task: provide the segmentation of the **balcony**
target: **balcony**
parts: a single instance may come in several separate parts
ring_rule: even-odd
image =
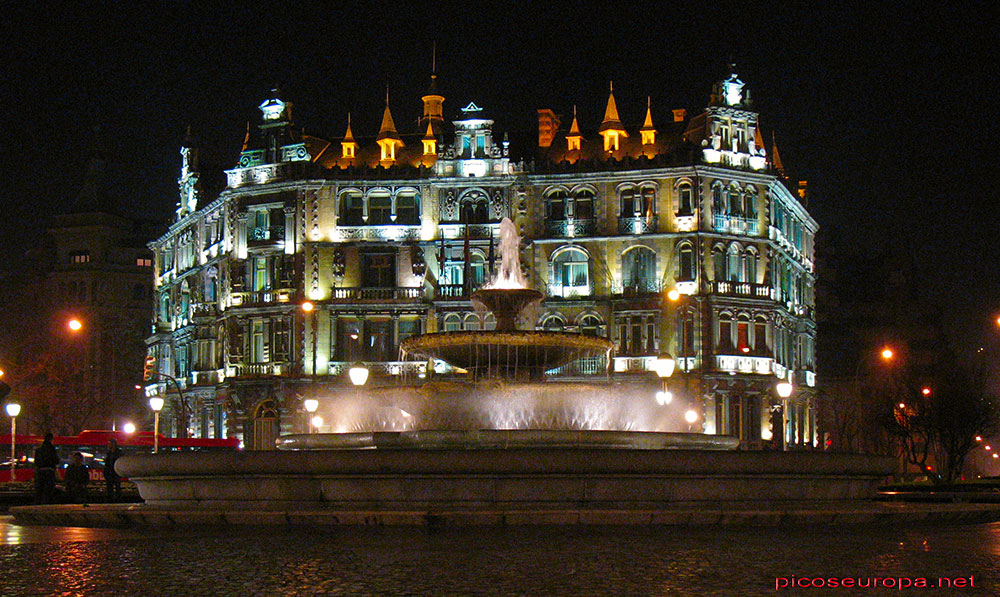
[[[754,374],[767,375],[772,373],[772,367],[773,359],[770,357],[758,356],[717,354],[715,357],[715,368],[720,371],[735,373]]]
[[[278,242],[284,240],[285,229],[284,226],[270,226],[266,227],[252,227],[247,230],[247,240],[249,245],[264,245]]]
[[[272,363],[236,364],[229,367],[226,372],[227,377],[263,377],[287,375],[291,375],[295,374],[295,368],[294,364],[287,362],[276,362]]]
[[[193,303],[191,306],[191,319],[196,322],[201,319],[214,319],[219,313],[217,305],[214,301],[210,303]]]
[[[296,295],[297,291],[295,289],[287,288],[286,289],[254,291],[250,292],[235,292],[231,293],[230,306],[235,307],[261,306],[281,303],[289,303]]]
[[[620,217],[618,229],[619,234],[632,234],[636,235],[641,234],[655,233],[657,229],[657,223],[658,217],[654,215],[652,216],[630,217]]]
[[[592,292],[589,284],[574,286],[555,284],[549,284],[547,288],[547,296],[550,298],[562,298],[566,299],[587,298],[592,297]]]
[[[340,302],[373,301],[384,302],[419,302],[425,298],[425,292],[423,287],[334,287],[331,291],[331,302]]]
[[[769,285],[746,282],[730,281],[713,281],[711,284],[711,290],[712,294],[774,300],[774,289]]]
[[[549,236],[556,237],[571,238],[587,236],[593,236],[595,229],[595,223],[594,219],[573,218],[561,220],[548,220],[546,223],[546,231]]]
[[[384,225],[366,225],[338,226],[335,230],[335,234],[339,240],[348,241],[387,241],[420,240],[421,236],[421,225],[408,225],[386,224]]]
[[[757,236],[759,232],[759,224],[757,218],[745,218],[741,216],[736,216],[720,215],[718,214],[714,216],[714,227],[717,232],[750,236]]]

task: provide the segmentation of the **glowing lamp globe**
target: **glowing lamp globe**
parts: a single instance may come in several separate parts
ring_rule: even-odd
[[[692,424],[696,422],[698,418],[698,413],[694,410],[688,410],[685,414],[685,421],[690,424]]]
[[[367,382],[369,375],[369,369],[361,365],[355,365],[350,368],[348,372],[349,377],[353,385],[358,386],[362,386]]]
[[[787,382],[781,382],[776,385],[776,390],[779,396],[784,399],[790,397],[793,391],[793,387],[791,383]]]
[[[674,288],[667,292],[667,296],[670,301],[677,301],[680,297],[680,293],[678,289]]]
[[[82,329],[83,325],[78,319],[71,319],[67,324],[68,328],[72,331],[76,332]]]
[[[309,313],[313,311],[314,309],[314,305],[311,301],[306,301],[301,304],[301,308],[303,312]]]
[[[669,378],[673,373],[676,366],[676,362],[670,354],[666,353],[660,355],[656,360],[654,364],[655,371],[660,378]]]
[[[657,391],[655,396],[656,400],[659,405],[666,405],[671,403],[673,398],[672,393],[668,391]]]
[[[317,429],[323,425],[323,421],[322,417],[317,415],[318,416],[314,416],[311,420],[313,427]]]
[[[123,431],[127,434],[131,434],[135,432],[136,428],[134,424],[130,422],[128,422],[123,425]]]
[[[316,412],[318,408],[318,400],[314,399],[306,399],[303,403],[305,410],[310,413]]]
[[[161,411],[164,405],[164,399],[159,397],[152,397],[149,401],[150,408],[155,412]]]
[[[20,404],[14,403],[8,403],[6,406],[6,410],[7,414],[11,417],[15,417],[19,415],[21,408]]]

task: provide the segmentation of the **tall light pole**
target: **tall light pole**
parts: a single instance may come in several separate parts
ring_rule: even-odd
[[[656,397],[658,404],[663,405],[669,404],[672,400],[673,396],[668,390],[667,385],[667,380],[673,373],[677,363],[669,353],[662,353],[656,360],[654,364],[656,374],[661,379],[661,390],[657,392]]]
[[[158,436],[159,414],[161,409],[163,408],[164,402],[163,398],[157,397],[153,397],[149,399],[150,408],[154,411],[154,454],[158,452]]]
[[[10,478],[11,482],[15,482],[16,454],[15,448],[16,438],[16,418],[20,412],[21,408],[19,404],[15,403],[8,403],[6,406],[6,412],[11,418],[11,453]]]
[[[786,431],[787,409],[787,400],[792,394],[794,389],[791,383],[787,381],[783,381],[776,384],[775,389],[778,395],[782,399],[781,412],[781,441],[783,447],[787,445],[785,435]]]
[[[312,367],[311,371],[314,384],[315,384],[317,363],[317,338],[318,334],[317,323],[317,314],[314,303],[310,301],[304,301],[301,305],[302,312],[311,316],[312,356]]]

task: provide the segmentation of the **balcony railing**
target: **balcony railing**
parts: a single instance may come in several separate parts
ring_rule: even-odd
[[[593,294],[589,285],[574,286],[570,286],[555,284],[548,284],[548,296],[555,298],[576,298],[589,297]]]
[[[191,305],[191,319],[206,318],[212,318],[218,315],[218,308],[216,303],[212,302],[213,303],[195,303]]]
[[[603,375],[607,373],[607,360],[603,357],[586,357],[572,362],[548,372],[551,377],[574,377]]]
[[[249,242],[272,242],[284,240],[284,236],[285,230],[284,226],[270,226],[266,227],[252,227],[247,232],[247,238]]]
[[[589,218],[585,219],[581,218],[571,218],[573,219],[555,220],[548,220],[546,223],[546,228],[548,235],[555,237],[563,237],[572,238],[593,235],[595,230],[595,221]]]
[[[231,296],[231,306],[236,307],[266,305],[278,303],[286,303],[292,300],[297,291],[294,289],[286,288],[284,289],[255,291],[247,292],[233,292]]]
[[[425,295],[423,287],[333,287],[331,294],[331,299],[338,302],[361,301],[421,301]]]
[[[741,216],[731,216],[718,214],[714,216],[714,226],[716,231],[728,233],[752,236],[756,236],[760,230],[757,218],[745,218]]]
[[[769,285],[746,282],[730,281],[713,281],[711,284],[713,294],[718,294],[732,296],[739,296],[763,299],[774,299],[774,289]]]
[[[766,375],[772,373],[772,366],[773,360],[771,357],[759,356],[735,355],[715,355],[715,365],[717,370],[733,373],[741,373]]]
[[[421,227],[417,225],[383,224],[385,225],[361,225],[339,226],[334,230],[341,240],[380,241],[419,240],[421,236]]]
[[[657,216],[652,216],[630,217],[619,217],[619,234],[644,234],[657,232]]]
[[[284,362],[273,362],[271,363],[239,364],[231,365],[227,373],[228,376],[235,377],[258,377],[269,376],[290,375],[294,374],[295,367],[292,363]]]

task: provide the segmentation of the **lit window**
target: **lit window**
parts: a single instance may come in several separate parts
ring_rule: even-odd
[[[137,258],[136,265],[140,267],[152,267],[152,258]]]
[[[589,261],[587,255],[581,249],[570,248],[559,252],[552,262],[551,289],[554,296],[570,297],[590,295],[589,274]]]
[[[89,251],[83,250],[85,251],[75,251],[70,253],[70,262],[79,264],[86,263],[90,263],[90,255]]]

